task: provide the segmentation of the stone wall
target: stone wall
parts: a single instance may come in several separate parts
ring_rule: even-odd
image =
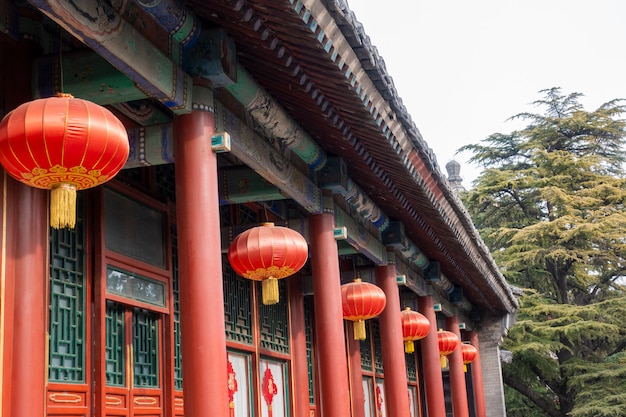
[[[502,372],[499,345],[507,325],[505,317],[499,316],[484,317],[479,330],[478,328],[481,365],[483,374],[483,379],[486,413],[486,417],[506,417],[506,410],[504,396]]]

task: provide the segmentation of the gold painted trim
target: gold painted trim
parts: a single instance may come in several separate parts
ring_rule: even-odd
[[[111,406],[118,406],[122,405],[123,402],[120,398],[107,395],[105,398],[105,404]]]
[[[142,396],[144,397],[135,397],[133,401],[135,405],[144,406],[152,405],[156,405],[158,402],[156,398],[152,397]]]
[[[76,404],[82,402],[82,398],[81,396],[76,394],[60,393],[54,393],[49,395],[50,402],[51,401],[57,403],[71,403]]]
[[[175,398],[174,401],[174,406],[179,407],[184,407],[184,399],[182,398]]]

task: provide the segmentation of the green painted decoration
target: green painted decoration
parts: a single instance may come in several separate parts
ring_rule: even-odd
[[[75,383],[85,383],[85,354],[86,312],[84,267],[85,263],[84,242],[84,234],[81,197],[79,195],[77,215],[77,225],[75,229],[50,229],[50,300],[49,309],[50,313],[49,328],[49,356],[48,379],[52,382]]]

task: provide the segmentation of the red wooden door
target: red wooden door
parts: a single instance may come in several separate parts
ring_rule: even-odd
[[[164,365],[163,356],[163,314],[148,309],[130,306],[113,301],[107,301],[105,323],[105,359],[104,363],[105,389],[104,407],[106,416],[125,417],[163,417],[165,408],[164,399],[163,369]]]

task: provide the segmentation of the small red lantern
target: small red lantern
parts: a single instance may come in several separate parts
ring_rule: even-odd
[[[366,333],[364,320],[370,319],[379,315],[384,309],[386,305],[386,297],[382,289],[371,283],[363,282],[358,278],[351,282],[341,286],[342,300],[343,318],[347,320],[353,321],[354,335],[354,340],[366,340]]]
[[[440,355],[441,364],[442,368],[445,368],[447,364],[447,356],[454,352],[458,345],[460,341],[458,337],[455,333],[448,331],[442,330],[438,330],[438,340]]]
[[[419,340],[427,336],[430,330],[430,323],[426,317],[420,313],[412,310],[410,307],[406,307],[401,313],[402,327],[405,352],[409,354],[414,353],[414,341]]]
[[[463,343],[461,346],[462,350],[462,354],[464,366],[464,371],[467,372],[467,365],[476,359],[478,352],[477,348],[472,345],[468,343]]]
[[[297,232],[286,227],[275,226],[268,222],[260,226],[249,229],[238,235],[231,244],[228,251],[228,259],[233,269],[240,275],[246,278],[262,282],[262,294],[263,304],[268,305],[279,303],[279,296],[278,280],[294,274],[304,266],[308,257],[308,246],[304,237]]]
[[[50,214],[50,225],[55,228],[68,227],[72,229],[75,225],[75,208],[76,190],[85,189],[99,185],[113,178],[126,163],[129,152],[129,144],[126,130],[121,121],[105,108],[91,102],[74,98],[66,93],[55,97],[36,100],[22,104],[4,117],[0,123],[0,162],[10,176],[21,182],[33,187],[51,190]]]

